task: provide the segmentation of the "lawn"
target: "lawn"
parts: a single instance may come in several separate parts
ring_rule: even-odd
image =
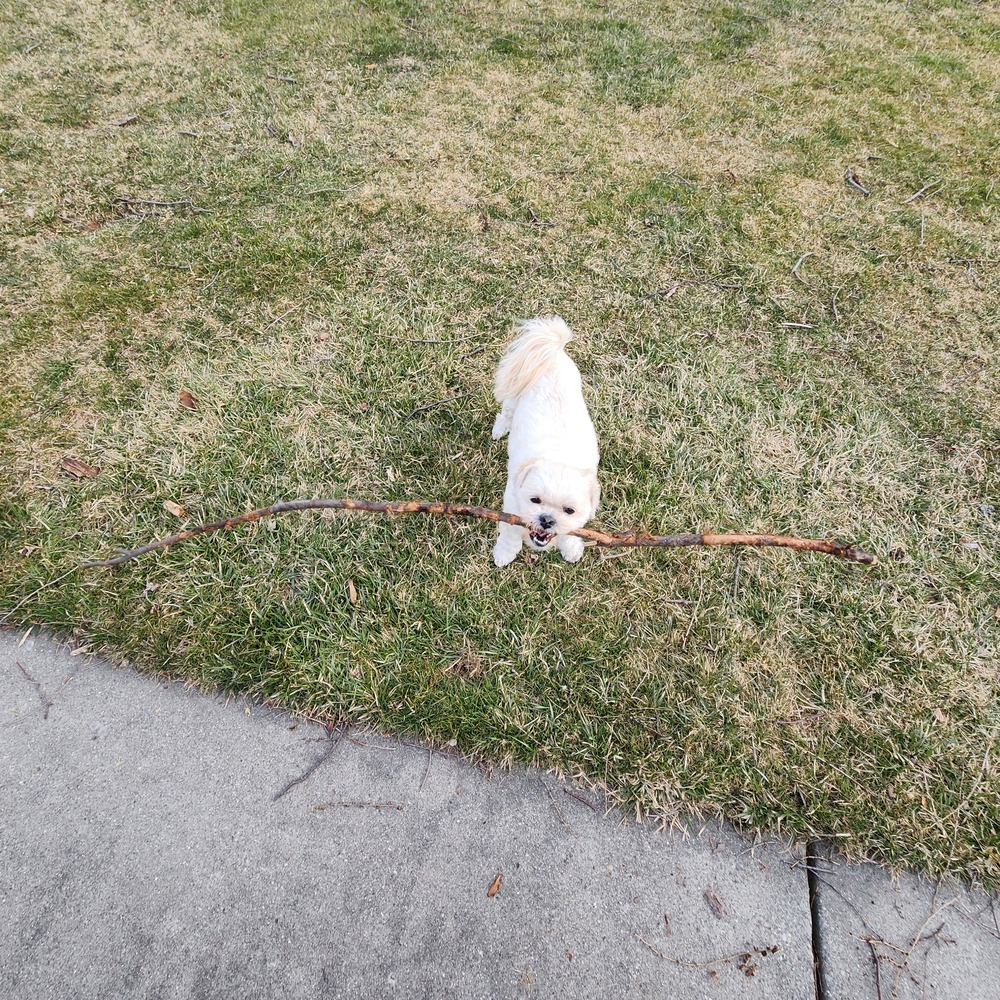
[[[625,808],[666,817],[697,809],[766,831],[833,839],[847,853],[1000,886],[1000,228],[1000,14],[992,4],[927,2],[559,3],[273,1],[148,3],[48,0],[0,15],[0,347],[0,620],[70,633],[116,660],[256,697],[329,722],[351,720],[431,741],[492,764],[533,763],[600,784]],[[495,569],[492,524],[345,512],[293,514],[175,546],[112,570],[71,571],[79,562],[251,508],[307,496],[501,503],[506,453],[492,440],[491,372],[517,316],[562,314],[602,445],[603,501],[597,524],[609,530],[772,532],[850,540],[880,556],[876,568],[779,550],[628,551],[612,559],[591,548],[575,567],[552,555]],[[98,472],[77,477],[62,467],[70,457]]]

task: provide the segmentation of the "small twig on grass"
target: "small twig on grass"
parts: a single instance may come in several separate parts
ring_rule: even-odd
[[[447,345],[467,342],[474,340],[481,340],[484,334],[474,334],[457,338],[437,339],[407,338],[388,335],[380,335],[382,339],[397,342],[437,345]]]
[[[667,286],[656,289],[637,297],[639,302],[656,298],[671,299],[684,285],[695,286],[709,286],[723,290],[738,290],[742,288],[741,284],[733,282],[728,282],[715,278],[682,278]]]
[[[288,316],[304,306],[307,302],[300,302],[295,304],[273,319],[268,324],[262,328],[262,332],[266,332],[279,323]]]
[[[315,509],[349,510],[393,514],[418,513],[467,517],[527,527],[526,523],[516,515],[479,506],[445,502],[396,501],[362,501],[345,499],[307,499],[279,503],[214,522],[199,525],[180,533],[119,554],[111,559],[86,561],[80,568],[91,568],[116,566],[152,551],[161,549],[199,535],[232,528],[282,513]],[[668,548],[702,546],[719,546],[778,547],[821,553],[868,565],[878,564],[876,557],[849,544],[823,539],[808,539],[767,534],[717,533],[692,533],[669,535],[652,535],[638,532],[610,533],[594,529],[581,528],[568,533],[590,541],[599,546]]]
[[[682,283],[678,281],[666,287],[656,289],[643,295],[639,296],[639,301],[647,300],[658,297],[668,300],[680,289]]]
[[[870,196],[871,191],[862,184],[859,177],[852,167],[846,167],[844,176],[845,184],[849,187],[860,192],[866,197]]]
[[[409,419],[418,414],[437,407],[472,395],[471,391],[452,396],[446,397],[418,407],[409,412],[405,419]]]
[[[839,323],[840,319],[840,315],[837,306],[837,299],[844,286],[839,286],[835,291],[832,297],[831,303],[835,321]]]
[[[910,196],[901,202],[903,206],[921,197],[933,188],[935,193],[939,188],[934,186],[936,185],[940,186],[940,182],[936,181],[932,181],[927,184]]]
[[[808,722],[816,721],[824,717],[826,713],[823,709],[813,713],[786,720],[775,720],[775,724],[782,725],[790,725]]]
[[[183,199],[170,201],[162,200],[141,199],[126,197],[117,197],[112,200],[113,205],[119,204],[127,206],[131,210],[136,206],[161,207],[165,208],[186,207],[194,214],[210,214],[210,210],[195,205],[192,199]]]
[[[801,276],[798,272],[799,267],[801,266],[805,259],[813,255],[816,253],[811,251],[802,254],[792,268],[792,272],[796,279],[808,287],[813,289],[813,286],[803,278]]]
[[[534,210],[529,207],[528,211],[529,215],[529,220],[532,225],[542,228],[551,228],[556,224],[550,220],[543,220],[538,217]]]
[[[355,184],[348,187],[327,187],[315,189],[310,191],[304,192],[304,197],[309,197],[329,193],[347,193],[361,187],[361,184]]]

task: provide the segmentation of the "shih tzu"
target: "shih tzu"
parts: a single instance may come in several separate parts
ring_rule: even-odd
[[[495,440],[508,435],[508,473],[503,510],[518,515],[529,527],[500,523],[493,559],[500,568],[514,561],[524,543],[530,550],[543,551],[555,545],[568,562],[577,562],[583,555],[584,541],[568,532],[583,527],[597,510],[601,490],[597,478],[599,454],[595,431],[582,395],[580,372],[563,349],[574,334],[561,318],[553,316],[523,321],[497,368],[494,393],[501,408],[491,433]]]

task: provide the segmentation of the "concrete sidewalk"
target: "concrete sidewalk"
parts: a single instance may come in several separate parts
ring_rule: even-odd
[[[936,998],[995,1000],[1000,996],[1000,908],[989,897],[908,877],[894,884],[880,869],[806,857],[804,847],[784,843],[755,844],[726,827],[697,824],[664,834],[650,824],[626,823],[593,795],[538,772],[485,773],[459,758],[363,732],[335,733],[250,702],[215,698],[105,664],[44,639],[0,632],[0,921],[0,996],[7,998],[454,998],[815,998],[834,1000]]]

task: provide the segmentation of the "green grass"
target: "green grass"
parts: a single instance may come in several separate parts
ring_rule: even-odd
[[[458,747],[483,761],[535,763],[604,784],[625,807],[664,813],[693,809],[804,837],[833,836],[848,853],[1000,885],[1000,653],[1000,407],[997,212],[1000,19],[987,5],[775,2],[704,5],[469,3],[212,2],[113,5],[62,0],[0,23],[0,304],[4,381],[0,401],[0,615],[77,635],[117,659],[268,700],[321,719],[361,721]],[[491,441],[491,372],[515,317],[557,311],[579,331],[573,346],[601,438],[604,494],[600,523],[609,529],[767,531],[851,539],[881,556],[874,570],[786,552],[685,551],[522,561],[497,572],[486,524],[305,514],[198,540],[111,571],[78,572],[39,590],[80,561],[250,507],[310,495],[501,502],[505,452]],[[100,468],[97,478],[73,481],[59,470],[67,454]],[[843,184],[849,166],[872,192],[867,199]],[[410,416],[417,406],[471,394]]]

